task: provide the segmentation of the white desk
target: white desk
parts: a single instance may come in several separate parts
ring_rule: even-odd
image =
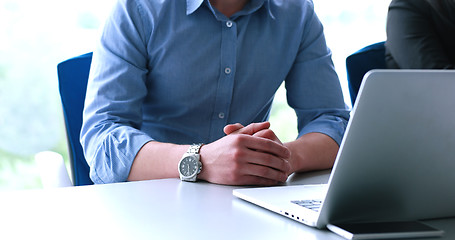
[[[245,202],[232,196],[232,191],[235,187],[210,184],[204,182],[188,183],[175,179],[160,180],[68,188],[0,193],[0,239],[167,239],[303,239],[308,240],[321,239],[328,240],[343,239],[327,231],[317,230]],[[323,183],[327,181],[328,171],[291,176],[289,184]],[[444,237],[435,239],[455,239],[455,218],[451,219],[428,221],[428,224],[447,231]]]

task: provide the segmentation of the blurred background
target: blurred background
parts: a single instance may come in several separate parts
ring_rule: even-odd
[[[58,63],[72,57],[93,51],[104,22],[116,0],[0,0],[0,191],[42,188],[39,172],[34,159],[35,154],[42,151],[53,151],[62,155],[69,171],[67,145],[63,117],[58,89],[57,68]],[[348,55],[367,45],[385,40],[385,22],[390,1],[364,0],[314,0],[316,12],[324,25],[327,42],[333,53],[333,59],[343,90],[346,104],[350,107],[350,101],[346,77],[345,60]],[[273,107],[271,118],[272,127],[283,141],[293,140],[297,135],[295,113],[287,105],[284,91],[282,87],[277,94]]]

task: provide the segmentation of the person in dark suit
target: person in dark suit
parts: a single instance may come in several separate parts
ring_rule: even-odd
[[[394,69],[455,69],[455,0],[393,0],[389,7],[387,22],[386,60],[387,67]]]

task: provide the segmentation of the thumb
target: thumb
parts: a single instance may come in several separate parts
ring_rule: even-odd
[[[228,125],[224,128],[224,132],[227,134],[231,134],[234,133],[239,134],[243,134],[252,135],[262,130],[267,129],[270,127],[270,122],[261,122],[259,123],[252,123],[245,127],[239,123]]]
[[[245,127],[243,125],[239,123],[234,123],[236,124],[230,124],[225,126],[223,130],[226,135],[228,135],[237,131]]]

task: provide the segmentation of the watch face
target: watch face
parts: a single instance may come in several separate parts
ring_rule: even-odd
[[[180,172],[183,176],[188,177],[193,175],[197,173],[199,168],[198,164],[198,160],[195,158],[190,156],[186,156],[180,163],[179,168]]]

